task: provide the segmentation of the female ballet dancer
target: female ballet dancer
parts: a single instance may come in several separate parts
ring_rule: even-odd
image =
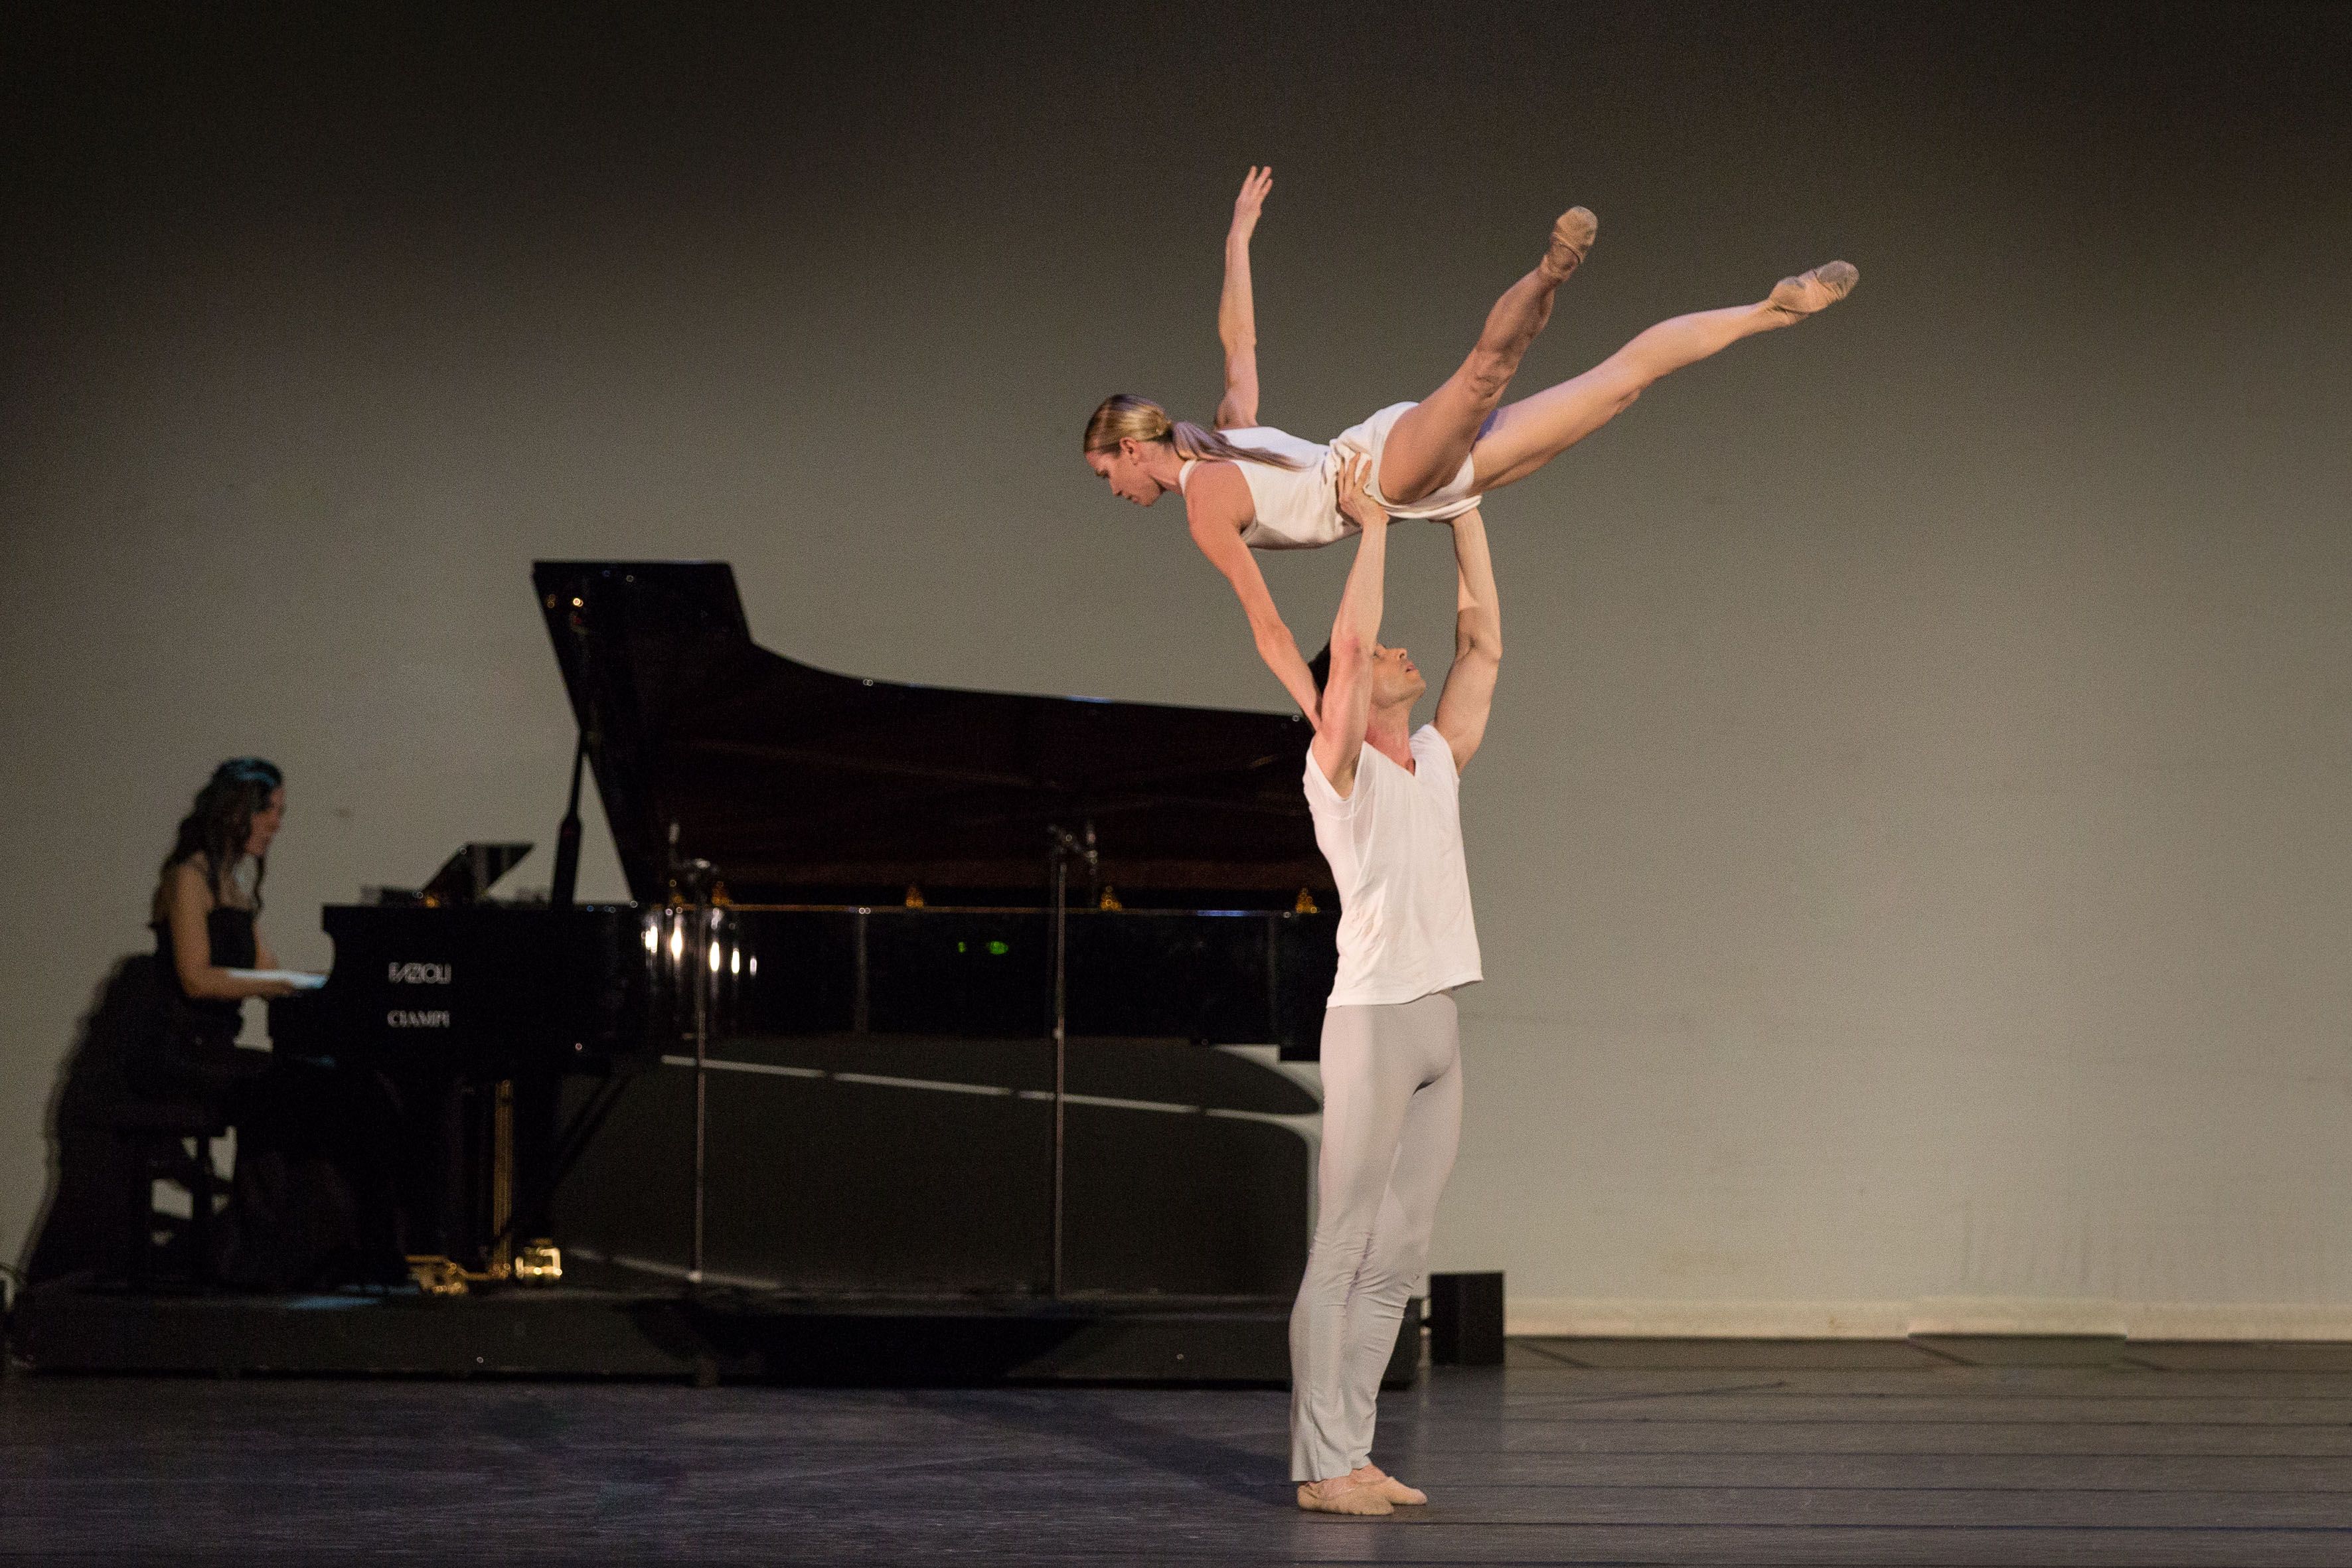
[[[1227,238],[1218,329],[1225,357],[1225,389],[1211,430],[1171,418],[1160,405],[1126,393],[1107,398],[1089,418],[1083,441],[1086,461],[1117,496],[1148,508],[1171,489],[1183,494],[1192,541],[1234,587],[1263,658],[1311,721],[1318,713],[1315,680],[1271,599],[1251,550],[1322,547],[1360,531],[1338,507],[1337,475],[1351,458],[1371,459],[1370,497],[1394,517],[1447,521],[1473,510],[1484,494],[1523,479],[1606,423],[1655,381],[1752,334],[1794,324],[1844,297],[1859,281],[1856,268],[1838,260],[1781,280],[1761,302],[1679,316],[1648,328],[1590,372],[1505,406],[1501,400],[1525,353],[1549,317],[1555,292],[1586,258],[1598,232],[1595,216],[1579,205],[1558,218],[1542,260],[1498,299],[1465,362],[1423,402],[1393,404],[1321,447],[1258,423],[1259,393],[1248,245],[1272,183],[1272,169],[1253,167],[1241,186]]]

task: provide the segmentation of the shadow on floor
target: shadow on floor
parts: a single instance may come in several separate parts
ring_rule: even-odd
[[[1255,1503],[1289,1503],[1291,1484],[1279,1479],[1287,1472],[1287,1454],[1240,1446],[1221,1437],[1165,1424],[1133,1419],[1118,1414],[1111,1399],[1061,1392],[972,1399],[946,1394],[912,1395],[909,1402],[1010,1432],[1066,1443],[1075,1439],[1097,1449],[1119,1470],[1144,1469],[1174,1477],[1226,1496]],[[1225,1395],[1202,1394],[1202,1408],[1213,1408]],[[1082,1412],[1072,1409],[1076,1397],[1087,1400]]]

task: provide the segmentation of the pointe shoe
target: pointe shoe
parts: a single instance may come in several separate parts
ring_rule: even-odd
[[[1334,1494],[1327,1496],[1318,1491],[1313,1483],[1301,1483],[1297,1489],[1297,1503],[1302,1510],[1355,1516],[1386,1516],[1393,1511],[1391,1502],[1372,1488],[1352,1485],[1341,1489]]]
[[[1564,280],[1580,265],[1597,237],[1597,217],[1589,208],[1575,205],[1556,220],[1545,256],[1538,269],[1556,280]]]
[[[1767,299],[1769,306],[1795,317],[1810,315],[1847,296],[1858,283],[1858,269],[1846,261],[1836,260],[1779,282]]]

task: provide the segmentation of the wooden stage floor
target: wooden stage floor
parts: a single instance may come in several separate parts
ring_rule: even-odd
[[[1282,1480],[1286,1397],[1280,1392],[1091,1388],[881,1391],[637,1383],[161,1379],[16,1374],[0,1386],[0,1559],[102,1563],[452,1561],[564,1563],[1429,1563],[2352,1564],[2352,1346],[2127,1344],[2119,1341],[1802,1342],[1519,1340],[1503,1369],[1437,1369],[1415,1390],[1382,1397],[1380,1459],[1433,1493],[1433,1506],[1371,1521],[1301,1516]]]

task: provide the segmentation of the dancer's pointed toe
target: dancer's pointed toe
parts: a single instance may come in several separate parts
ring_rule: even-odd
[[[1589,209],[1580,205],[1570,208],[1556,220],[1541,268],[1548,276],[1563,280],[1580,265],[1597,238],[1597,216]]]
[[[1783,279],[1772,290],[1767,302],[1772,307],[1791,316],[1811,315],[1846,297],[1858,285],[1859,270],[1847,261],[1836,260],[1793,277]]]

